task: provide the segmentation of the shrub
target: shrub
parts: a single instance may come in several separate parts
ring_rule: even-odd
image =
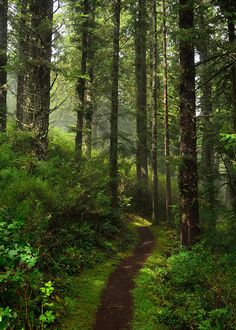
[[[26,327],[37,329],[42,328],[45,322],[49,323],[54,321],[52,308],[52,302],[49,303],[49,295],[42,291],[43,281],[43,274],[38,270],[39,252],[23,241],[19,231],[24,224],[21,219],[11,219],[7,212],[1,210],[0,219],[0,268],[1,272],[0,277],[0,328],[3,329],[15,328],[20,329]],[[45,315],[47,321],[42,321]],[[49,320],[48,312],[51,317]]]
[[[156,312],[155,316],[156,322],[164,325],[171,329],[234,329],[236,325],[235,313],[236,293],[236,271],[234,265],[235,255],[228,256],[215,254],[206,244],[202,243],[197,245],[191,250],[182,250],[178,253],[166,258],[159,258],[157,262],[151,265],[149,273],[149,279],[148,283],[149,289],[152,292],[151,299],[156,305]]]

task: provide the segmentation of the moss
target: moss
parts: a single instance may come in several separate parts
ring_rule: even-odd
[[[134,304],[134,314],[132,326],[132,330],[163,330],[167,329],[162,325],[158,324],[155,319],[157,305],[158,301],[154,303],[155,300],[152,294],[152,292],[156,290],[153,286],[153,278],[155,277],[155,273],[153,270],[156,264],[162,260],[163,256],[163,252],[168,249],[169,245],[169,240],[167,236],[167,231],[163,228],[158,228],[154,227],[152,230],[155,236],[157,241],[157,245],[155,250],[153,254],[148,259],[144,268],[140,272],[135,281],[135,289],[133,290]]]
[[[65,284],[67,288],[67,295],[65,298],[65,302],[66,312],[65,317],[62,318],[59,325],[57,329],[63,330],[77,330],[81,329],[86,330],[92,329],[92,327],[96,313],[97,307],[99,303],[102,290],[105,286],[108,278],[111,273],[114,269],[118,262],[118,260],[109,260],[103,264],[96,267],[92,269],[84,271],[80,276],[76,277],[69,277],[65,280]]]
[[[117,253],[116,256],[99,265],[98,265],[91,269],[83,271],[78,277],[73,276],[64,278],[61,279],[62,284],[58,286],[65,287],[66,294],[64,299],[65,309],[64,316],[61,317],[57,329],[60,330],[91,330],[95,319],[97,309],[99,305],[102,291],[105,286],[110,275],[120,262],[123,259],[129,256],[132,252],[137,241],[138,237],[136,229],[137,226],[134,222],[129,224],[130,229],[129,234],[130,238],[129,243],[130,244],[127,248],[127,238],[124,238],[124,245],[126,240],[126,251]],[[119,245],[125,248],[125,246]]]

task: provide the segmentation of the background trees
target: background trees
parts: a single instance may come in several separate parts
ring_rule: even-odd
[[[215,6],[207,1],[200,3],[191,24],[190,19],[193,15],[182,3],[171,6],[168,2],[156,3],[124,1],[118,30],[118,19],[115,20],[117,35],[114,36],[114,17],[118,10],[113,3],[101,9],[106,2],[87,1],[65,1],[58,4],[50,2],[42,4],[31,1],[11,1],[10,6],[10,25],[13,32],[9,45],[11,70],[17,74],[17,95],[16,118],[18,128],[32,131],[34,135],[33,151],[42,159],[47,155],[47,141],[50,111],[52,121],[58,122],[58,115],[62,118],[59,123],[67,130],[75,130],[75,154],[79,162],[90,158],[95,150],[102,149],[106,152],[110,152],[110,178],[114,185],[110,190],[114,200],[119,200],[116,192],[125,189],[119,181],[119,157],[129,157],[136,165],[136,184],[126,192],[140,212],[153,213],[153,219],[158,219],[158,204],[162,205],[164,196],[158,193],[156,177],[160,176],[160,188],[165,181],[165,208],[160,207],[159,217],[170,219],[171,204],[175,205],[177,201],[175,192],[171,201],[171,183],[175,187],[179,170],[178,150],[180,146],[182,160],[180,166],[180,193],[183,209],[188,208],[182,215],[194,208],[195,220],[192,215],[186,217],[197,223],[197,151],[201,150],[198,155],[200,166],[200,190],[206,198],[206,205],[214,205],[217,198],[217,186],[228,176],[229,182],[234,182],[234,171],[231,157],[221,150],[220,135],[229,123],[229,108],[233,117],[234,99],[232,90],[234,85],[234,8],[232,2],[226,3],[216,2]],[[219,84],[224,82],[232,87],[224,91],[222,98],[217,92]],[[216,22],[220,15],[220,25],[224,28],[221,35]],[[224,169],[217,177],[217,172],[222,165]],[[62,120],[69,117],[69,126]],[[207,27],[209,19],[213,22],[211,27]],[[233,196],[233,184],[229,184]],[[178,16],[180,16],[180,26],[178,29]],[[180,56],[180,66],[176,65]],[[179,87],[178,76],[182,80]],[[177,47],[180,42],[180,53]],[[228,64],[224,67],[225,58]],[[194,88],[195,78],[197,83]]]
[[[212,249],[217,256],[226,251],[231,255],[234,244],[236,198],[235,141],[235,39],[235,1],[182,0],[178,1],[114,0],[66,0],[62,1],[10,0],[0,2],[0,132],[0,174],[0,210],[4,211],[2,217],[7,224],[10,218],[17,223],[24,219],[18,230],[17,244],[28,242],[34,251],[40,251],[41,270],[75,272],[92,254],[91,264],[103,256],[111,241],[121,237],[126,229],[122,215],[133,212],[152,218],[155,223],[168,222],[185,248],[189,248],[204,236],[207,242],[201,250],[197,244],[197,261],[202,258],[202,250]],[[216,252],[211,236],[225,238],[218,244],[221,250]],[[181,274],[185,254],[180,254]],[[57,265],[55,258],[57,251],[61,258]],[[192,254],[180,249],[179,253]],[[104,244],[104,237],[110,239]]]

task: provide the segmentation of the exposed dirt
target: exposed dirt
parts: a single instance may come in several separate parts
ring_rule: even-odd
[[[97,312],[95,324],[93,330],[127,330],[131,329],[130,322],[131,324],[133,313],[133,303],[131,290],[134,288],[134,279],[138,272],[142,267],[145,261],[154,249],[155,243],[153,235],[148,227],[142,227],[138,228],[140,240],[132,256],[129,257],[123,261],[119,266],[111,275],[108,281],[108,283],[102,294],[100,307]]]

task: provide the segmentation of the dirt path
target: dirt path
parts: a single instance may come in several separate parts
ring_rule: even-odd
[[[103,291],[101,299],[101,305],[97,312],[95,324],[93,330],[125,330],[130,329],[130,322],[132,321],[133,309],[132,293],[131,291],[134,287],[134,278],[142,267],[145,261],[154,249],[155,243],[153,235],[148,227],[140,227],[139,230],[140,240],[135,250],[133,255],[124,260],[119,266],[111,275],[108,281],[107,287]]]

